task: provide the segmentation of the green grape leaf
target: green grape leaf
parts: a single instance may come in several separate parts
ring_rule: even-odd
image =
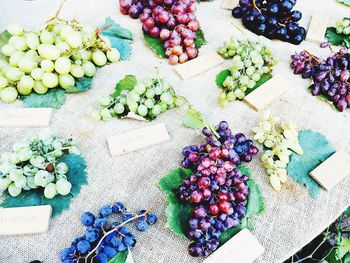
[[[125,90],[130,91],[134,89],[134,88],[137,84],[137,80],[135,76],[133,75],[127,75],[123,78],[125,79],[120,80],[116,85],[114,93],[110,96],[115,97],[116,97],[120,96],[122,91]]]
[[[318,94],[316,97],[321,100],[325,102],[330,106],[331,106],[334,111],[341,112],[329,99],[328,97],[323,94]],[[308,87],[308,91],[311,93],[313,89],[314,84],[313,84]]]
[[[321,188],[309,175],[310,172],[324,161],[335,152],[334,148],[329,142],[326,137],[319,133],[315,132],[311,130],[304,130],[299,133],[299,142],[304,152],[303,155],[299,155],[293,152],[290,157],[290,161],[287,167],[288,175],[295,181],[305,186],[311,195],[312,197],[316,198],[318,195]]]
[[[198,49],[207,43],[204,36],[204,33],[200,27],[196,32],[195,48],[196,47]]]
[[[82,92],[87,90],[91,88],[93,79],[92,77],[84,77],[82,78],[76,79],[75,84],[75,86],[66,88],[65,91],[67,93],[73,93]]]
[[[128,30],[122,27],[118,24],[113,21],[110,17],[109,17],[105,19],[105,22],[103,26],[104,27],[111,26],[102,31],[102,35],[108,37],[111,42],[112,47],[117,49],[119,51],[121,58],[121,60],[126,60],[130,59],[131,55],[131,43],[133,39],[132,33]]]
[[[127,262],[127,258],[129,258],[129,252],[130,251],[126,250],[125,251],[117,253],[114,257],[108,260],[108,263],[125,263]],[[134,261],[129,261],[130,263]]]
[[[168,228],[177,235],[181,237],[186,237],[187,227],[188,221],[192,214],[193,205],[181,202],[179,200],[174,192],[182,183],[184,179],[188,178],[193,172],[189,169],[179,168],[171,171],[159,181],[159,185],[162,191],[167,194],[168,206],[166,210],[167,220],[166,227]],[[264,201],[260,189],[254,182],[250,171],[247,167],[241,166],[237,168],[242,174],[246,174],[249,178],[248,183],[250,188],[250,192],[248,197],[247,216],[243,219],[238,227],[233,229],[230,229],[222,233],[220,237],[220,244],[223,244],[242,229],[247,228],[252,229],[253,227],[251,222],[251,218],[264,212]]]
[[[337,0],[337,2],[350,6],[350,0]]]
[[[225,70],[223,70],[217,74],[216,79],[216,85],[222,89],[224,89],[224,88],[223,84],[227,77],[231,75],[231,71],[227,69]]]
[[[337,46],[343,45],[344,43],[344,39],[348,37],[342,34],[338,34],[336,31],[336,28],[332,27],[328,27],[325,34],[327,39],[330,44]]]
[[[144,38],[146,45],[154,51],[158,57],[165,59],[166,58],[165,51],[163,44],[163,41],[159,38],[153,38],[147,34],[144,33]]]
[[[336,258],[339,260],[343,258],[347,253],[350,253],[350,238],[344,238],[344,236],[341,240],[337,249]]]
[[[0,49],[5,45],[7,44],[11,36],[11,34],[6,30],[0,33]],[[1,51],[0,53],[0,58],[3,59],[7,60],[7,58]]]
[[[183,119],[183,124],[188,127],[194,129],[202,129],[206,126],[200,113],[197,111],[191,108],[190,108],[186,110],[185,115]]]
[[[29,191],[22,192],[19,196],[13,197],[8,194],[4,195],[5,199],[0,205],[2,207],[8,208],[11,207],[34,206],[41,205],[51,205],[53,209],[52,217],[55,217],[64,211],[68,209],[70,205],[71,199],[79,194],[81,186],[87,184],[86,161],[79,155],[70,154],[63,157],[60,161],[65,161],[69,169],[67,175],[67,179],[72,183],[72,189],[70,194],[65,196],[57,195],[53,199],[49,199],[45,198],[43,192],[43,188],[38,189]]]
[[[45,94],[41,94],[31,93],[31,94],[27,96],[23,96],[23,106],[26,108],[52,108],[57,109],[61,108],[65,101],[65,94],[64,90],[55,88],[50,90]]]

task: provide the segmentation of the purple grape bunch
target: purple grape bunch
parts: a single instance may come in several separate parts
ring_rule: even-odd
[[[120,202],[116,202],[112,207],[108,204],[103,205],[96,216],[90,212],[84,212],[80,219],[81,223],[86,227],[85,233],[81,236],[74,239],[70,247],[63,249],[60,254],[60,260],[64,263],[81,263],[86,262],[107,263],[109,259],[135,246],[136,244],[136,238],[125,224],[134,222],[137,230],[143,232],[147,230],[149,226],[154,224],[157,222],[157,218],[156,214],[142,210],[138,211],[135,213],[128,212],[124,204]],[[115,221],[109,224],[108,218],[114,214],[119,221]]]
[[[184,159],[182,164],[185,168],[189,168],[194,172],[191,176],[183,181],[182,185],[177,189],[176,193],[179,199],[183,202],[189,203],[193,205],[193,214],[188,223],[187,237],[192,241],[189,247],[189,255],[196,257],[207,257],[219,247],[219,238],[222,232],[238,226],[241,220],[246,214],[247,199],[249,194],[248,176],[240,172],[236,167],[243,162],[250,162],[253,156],[258,153],[258,148],[254,145],[252,140],[248,139],[241,133],[233,134],[226,121],[221,121],[216,131],[220,138],[216,138],[209,128],[203,128],[203,134],[205,135],[207,142],[198,146],[193,145],[183,148]]]
[[[195,14],[197,8],[195,0],[119,0],[121,13],[127,15],[127,14],[134,19],[140,18],[142,25],[142,31],[153,38],[159,38],[163,41],[163,45],[165,50],[165,54],[170,64],[184,63],[189,60],[196,58],[198,53],[195,43],[197,36],[196,32],[201,28]]]
[[[292,10],[296,3],[296,0],[274,0],[270,1],[262,0],[240,0],[239,5],[232,10],[232,16],[236,18],[241,18],[244,26],[255,34],[262,35],[271,39],[277,39],[294,44],[300,44],[305,39],[306,33],[305,28],[299,26],[298,22],[302,17],[302,13],[297,10]]]
[[[322,95],[329,99],[339,111],[343,111],[350,107],[350,82],[349,84],[350,76],[350,55],[345,47],[343,47],[337,52],[325,59],[316,57],[305,50],[292,56],[291,68],[294,70],[294,74],[300,74],[304,79],[311,78],[313,82],[311,93],[315,96]]]

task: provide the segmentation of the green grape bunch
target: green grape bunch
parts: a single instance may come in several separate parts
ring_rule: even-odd
[[[33,31],[28,31],[18,24],[11,24],[7,26],[7,31],[11,36],[8,43],[1,47],[2,58],[0,60],[0,99],[6,103],[11,103],[15,101],[19,95],[28,95],[34,91],[36,94],[43,94],[47,93],[49,89],[60,87],[66,89],[75,85],[76,80],[84,77],[93,77],[96,73],[96,68],[105,65],[108,61],[112,63],[119,61],[120,55],[117,49],[111,47],[109,39],[100,35],[103,30],[98,30],[88,25],[80,25],[77,20],[67,21],[57,18],[53,18],[47,23],[44,29]]]
[[[6,152],[1,155],[0,162],[0,192],[5,192],[14,197],[18,196],[24,191],[43,188],[44,196],[49,199],[53,198],[57,195],[67,195],[71,192],[72,184],[67,180],[67,175],[69,168],[67,164],[61,160],[66,154],[74,154],[81,155],[72,138],[63,139],[56,136],[47,129],[41,131],[38,135],[27,137],[15,143],[12,148],[12,152]]]
[[[254,140],[258,141],[259,144],[263,145],[266,149],[261,157],[263,165],[269,175],[270,183],[275,190],[279,192],[282,188],[282,184],[287,183],[287,166],[289,162],[289,157],[292,151],[300,155],[303,155],[303,150],[299,144],[298,135],[299,134],[294,124],[290,122],[281,122],[278,117],[273,117],[269,112],[265,112],[263,118],[258,127],[253,128],[253,132],[255,133]]]
[[[231,39],[218,49],[218,53],[226,59],[232,59],[232,65],[230,69],[230,75],[226,77],[223,83],[223,91],[219,96],[220,106],[226,106],[229,101],[237,100],[241,100],[245,97],[247,92],[257,86],[257,83],[264,74],[270,74],[277,63],[277,61],[271,50],[259,42],[255,42],[248,39],[236,39],[235,37],[231,37]]]
[[[137,82],[137,83],[132,90],[122,90],[120,96],[109,95],[100,97],[98,100],[98,107],[90,108],[87,115],[93,120],[102,120],[107,121],[114,117],[122,118],[130,114],[138,115],[147,120],[154,120],[160,113],[172,108],[181,106],[184,102],[184,99],[176,95],[174,90],[172,88],[164,79],[154,78],[144,78]]]
[[[336,32],[339,34],[350,35],[350,17],[345,17],[347,18],[344,18],[336,23]]]

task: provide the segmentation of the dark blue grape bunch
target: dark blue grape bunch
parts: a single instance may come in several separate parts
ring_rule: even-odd
[[[221,121],[216,130],[218,137],[216,137],[210,129],[206,127],[202,130],[202,132],[206,138],[206,143],[198,145],[200,146],[193,145],[185,147],[182,151],[184,158],[181,165],[186,168],[190,168],[195,171],[199,167],[200,170],[206,170],[203,172],[208,172],[207,169],[200,169],[203,168],[208,168],[204,162],[202,161],[208,158],[216,160],[220,163],[221,162],[230,161],[234,166],[239,165],[243,162],[250,162],[253,156],[257,155],[258,149],[253,143],[252,139],[247,139],[245,135],[241,133],[233,134],[226,121]]]
[[[143,232],[147,230],[149,226],[154,224],[157,222],[157,218],[156,214],[149,212],[145,210],[141,210],[136,213],[129,212],[121,202],[117,202],[111,206],[108,204],[103,205],[96,216],[90,212],[84,212],[80,219],[81,222],[86,228],[85,234],[74,239],[70,247],[63,249],[60,254],[60,260],[64,263],[74,263],[85,262],[86,259],[91,259],[91,262],[104,263],[118,254],[136,246],[136,237],[132,234],[130,230],[126,225],[134,221],[137,230]],[[113,220],[113,222],[109,222],[109,218],[114,216],[117,220]]]
[[[339,111],[343,111],[347,108],[350,108],[350,86],[349,82],[350,78],[350,54],[347,49],[343,47],[337,52],[325,59],[317,57],[305,51],[295,54],[291,56],[292,60],[290,67],[294,70],[294,74],[300,74],[304,78],[311,78],[313,81],[311,92],[313,96],[322,95],[329,99]]]
[[[299,44],[306,38],[306,29],[298,25],[298,21],[302,19],[302,13],[297,10],[292,10],[296,3],[296,0],[274,0],[270,1],[260,0],[240,0],[239,5],[232,10],[233,17],[242,19],[243,25],[248,29],[254,33],[272,39],[277,39],[294,44]]]

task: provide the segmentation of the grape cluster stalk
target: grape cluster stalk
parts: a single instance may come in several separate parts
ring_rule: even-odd
[[[296,0],[273,0],[269,1],[265,0],[240,0],[239,5],[232,10],[233,17],[242,19],[243,25],[248,29],[254,33],[272,39],[277,39],[294,44],[300,44],[305,38],[306,34],[306,30],[297,23],[302,17],[302,13],[297,10],[292,10],[296,3]]]
[[[317,57],[306,51],[295,54],[291,56],[292,60],[291,67],[294,71],[294,74],[299,74],[306,79],[312,79],[313,83],[311,93],[315,96],[321,95],[334,104],[334,105],[339,111],[343,111],[350,107],[350,86],[349,82],[350,74],[350,55],[345,47],[343,47],[337,52],[325,59]]]
[[[196,0],[119,0],[121,13],[128,15],[134,19],[140,19],[142,23],[142,31],[153,38],[160,38],[164,43],[165,54],[168,58],[169,63],[173,65],[186,62],[197,57],[198,53],[195,43],[197,36],[196,32],[200,29],[200,25],[195,15],[196,9]]]
[[[217,129],[207,127],[203,129],[203,133],[206,137],[206,143],[202,144],[198,146],[194,145],[185,147],[182,152],[184,159],[181,166],[192,169],[193,173],[189,178],[184,180],[181,186],[177,189],[176,193],[179,199],[183,202],[193,204],[193,209],[192,216],[188,222],[188,226],[187,237],[192,241],[188,248],[190,256],[199,257],[207,257],[219,247],[219,238],[222,232],[238,226],[241,220],[246,214],[247,199],[249,194],[248,176],[240,172],[236,167],[243,162],[250,162],[254,156],[258,153],[257,147],[253,145],[253,141],[247,138],[241,133],[233,134],[226,121],[221,121]]]

